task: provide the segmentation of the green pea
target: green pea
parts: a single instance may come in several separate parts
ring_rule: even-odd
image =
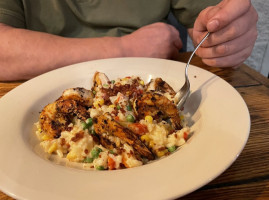
[[[101,151],[102,153],[102,149],[98,148],[100,147],[95,147],[97,148],[92,149],[91,154],[92,158],[94,158],[94,159],[98,157],[100,153]]]
[[[92,163],[94,159],[95,158],[87,157],[82,161],[85,163]]]
[[[120,110],[122,108],[118,105],[116,106],[117,110]]]
[[[85,122],[80,123],[82,124],[83,131],[84,130],[88,129],[88,124]]]
[[[115,82],[115,80],[111,80],[111,83],[114,84]]]
[[[176,146],[170,146],[172,147],[168,147],[169,152],[174,152],[176,150]]]
[[[97,166],[96,169],[99,170],[105,170],[104,166]]]
[[[88,118],[86,121],[86,123],[88,126],[92,126],[93,124],[93,119],[92,118]]]
[[[89,129],[89,134],[95,135],[96,133],[93,127],[91,127],[90,131]]]
[[[94,90],[92,91],[95,96],[96,92],[96,91]]]
[[[128,111],[132,111],[132,106],[131,105],[127,105],[126,107]]]
[[[135,120],[134,116],[130,114],[129,113],[126,117],[126,120],[129,122],[134,122]]]

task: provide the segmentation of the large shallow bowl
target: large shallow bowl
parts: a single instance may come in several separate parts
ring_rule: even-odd
[[[0,190],[17,199],[56,199],[60,200],[89,199],[166,199],[179,197],[187,194],[206,184],[218,176],[232,164],[241,152],[248,138],[250,126],[250,118],[246,104],[237,91],[226,82],[213,74],[194,66],[190,66],[189,73],[191,85],[191,93],[184,110],[185,114],[191,116],[189,123],[193,135],[180,150],[167,157],[141,167],[112,171],[88,171],[65,166],[49,160],[39,152],[33,131],[33,125],[38,119],[39,113],[44,106],[58,98],[64,89],[75,87],[91,88],[93,75],[96,70],[106,73],[111,79],[133,75],[138,75],[146,82],[155,77],[161,77],[177,90],[184,84],[184,63],[159,59],[139,58],[120,58],[118,59],[108,59],[82,63],[55,70],[35,78],[19,86],[0,99],[0,177]]]

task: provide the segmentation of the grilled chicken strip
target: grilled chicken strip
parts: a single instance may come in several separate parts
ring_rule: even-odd
[[[156,93],[152,91],[147,91],[149,92],[146,92],[140,97],[136,100],[134,105],[134,109],[136,112],[136,114],[139,119],[143,119],[148,115],[152,116],[154,119],[159,121],[163,120],[170,119],[174,128],[178,130],[182,129],[180,115],[179,117],[179,112],[175,104],[162,94]]]
[[[39,120],[41,127],[42,131],[44,131],[49,137],[50,138],[58,138],[63,130],[68,126],[69,121],[67,117],[61,113],[57,112],[57,104],[58,103],[54,102],[50,104],[49,104],[45,107],[44,108],[40,114]]]
[[[92,90],[97,91],[95,92],[99,91],[99,87],[105,85],[103,84],[108,84],[109,80],[109,78],[103,73],[96,71],[98,72],[95,72],[93,79],[93,85]]]
[[[105,113],[105,114],[98,117],[97,116],[97,121],[94,125],[95,132],[101,137],[102,137],[102,133],[107,133],[117,137],[124,141],[128,144],[132,146],[137,153],[143,157],[148,158],[146,159],[153,160],[154,156],[152,152],[146,147],[144,143],[140,141],[140,140],[132,131],[127,128],[125,128],[112,119],[111,115],[107,113]]]
[[[78,87],[77,88],[73,88],[67,89],[64,91],[62,95],[58,100],[64,100],[68,99],[71,100],[75,100],[79,104],[88,107],[92,106],[93,102],[94,95],[93,94],[91,90],[88,90],[84,88]]]
[[[176,93],[170,85],[160,78],[154,78],[156,79],[151,79],[151,80],[146,86],[146,91],[155,91],[163,93],[166,93],[167,92],[173,96],[177,95],[176,94]]]
[[[92,91],[81,88],[71,88],[64,91],[61,97],[52,103],[48,104],[42,111],[40,114],[39,120],[41,127],[42,131],[43,131],[51,138],[56,138],[60,137],[61,132],[65,130],[71,122],[73,117],[76,116],[80,119],[85,120],[89,118],[89,114],[86,108],[92,105],[93,101],[93,96]]]

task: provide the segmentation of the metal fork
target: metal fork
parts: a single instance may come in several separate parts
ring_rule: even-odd
[[[176,95],[178,100],[177,107],[181,111],[186,101],[190,94],[190,84],[188,76],[188,68],[191,60],[196,51],[205,40],[210,34],[209,31],[197,46],[194,50],[189,59],[187,65],[186,63],[185,72],[185,82],[182,88],[178,91]]]

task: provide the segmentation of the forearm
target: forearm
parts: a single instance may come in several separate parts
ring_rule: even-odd
[[[43,73],[57,68],[76,63],[86,61],[97,59],[117,57],[122,56],[122,51],[119,44],[120,38],[111,37],[97,38],[66,38],[44,33],[14,28],[0,24],[0,80],[9,80],[28,79]]]
[[[178,31],[172,26],[162,23],[155,23],[143,27],[126,36],[120,37],[85,38],[84,39],[76,38],[66,38],[44,33],[9,27],[4,25],[0,25],[0,80],[9,80],[28,79],[53,69],[80,62],[105,58],[122,57],[126,56],[131,57],[150,57],[171,59],[176,58],[182,45]]]

